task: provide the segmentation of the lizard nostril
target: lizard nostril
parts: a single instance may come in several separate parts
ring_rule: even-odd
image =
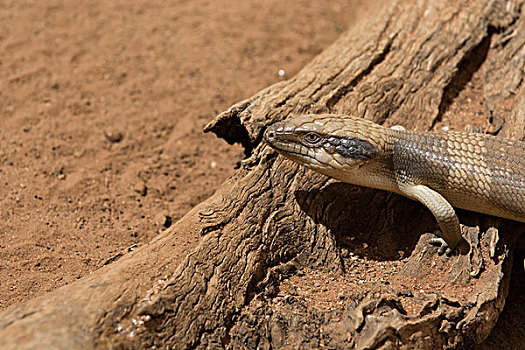
[[[266,133],[266,138],[270,140],[274,138],[275,136],[275,131],[271,130],[267,130]]]

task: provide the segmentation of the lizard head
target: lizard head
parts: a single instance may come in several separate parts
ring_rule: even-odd
[[[370,131],[376,134],[380,126],[369,121],[353,117],[337,115],[306,115],[275,123],[269,126],[265,132],[263,138],[268,144],[283,156],[311,169],[328,175],[334,171],[347,171],[356,169],[375,157],[377,153],[377,145],[372,142],[375,135],[369,135]]]

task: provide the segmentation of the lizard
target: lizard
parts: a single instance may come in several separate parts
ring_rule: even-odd
[[[388,128],[365,119],[344,115],[322,114],[310,114],[287,119],[268,126],[263,135],[264,141],[281,155],[310,169],[346,183],[393,192],[420,202],[430,210],[436,219],[440,229],[440,236],[430,241],[440,245],[439,253],[451,253],[461,239],[462,231],[454,207],[508,219],[525,223],[525,142],[485,134],[454,131],[411,131],[399,126]]]

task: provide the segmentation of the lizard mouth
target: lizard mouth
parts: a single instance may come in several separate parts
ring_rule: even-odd
[[[303,164],[307,166],[310,164],[315,163],[313,162],[317,163],[316,159],[302,153],[299,153],[291,151],[284,151],[276,150],[285,157]]]
[[[303,160],[305,162],[309,162],[314,160],[317,161],[314,156],[312,156],[304,152],[300,152],[296,149],[301,149],[301,146],[278,141],[273,139],[271,142],[267,141],[267,143],[279,153],[288,158],[291,158]]]
[[[316,157],[316,152],[321,151],[322,154],[325,151],[321,148],[316,150],[309,148],[299,144],[275,141],[271,143],[270,142],[270,146],[275,149],[278,153],[287,158],[308,168],[319,171],[324,171],[329,170],[334,167],[325,161],[321,160],[318,153]]]

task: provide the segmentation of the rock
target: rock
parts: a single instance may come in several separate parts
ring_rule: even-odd
[[[120,132],[113,130],[105,130],[104,133],[106,139],[112,143],[116,143],[121,142],[123,138],[123,134]]]
[[[155,224],[165,226],[163,227],[168,228],[171,226],[172,222],[172,218],[168,215],[167,215],[163,212],[159,212],[161,213],[156,214],[154,218],[154,220]]]

